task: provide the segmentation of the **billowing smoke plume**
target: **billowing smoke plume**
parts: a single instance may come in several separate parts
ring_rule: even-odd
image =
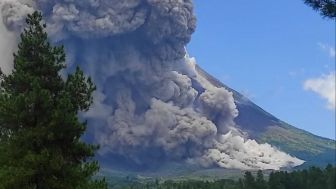
[[[12,54],[14,50],[16,45],[16,41],[17,37],[15,33],[9,31],[12,30],[17,30],[22,28],[22,21],[25,16],[33,10],[32,8],[17,1],[1,0],[0,3],[0,14],[4,15],[0,21],[0,56],[1,54],[0,67],[3,73],[8,74],[12,68],[13,57]]]
[[[8,30],[19,32],[22,27],[24,15],[34,9],[42,10],[48,25],[48,30],[54,42],[63,44],[67,47],[69,71],[78,64],[94,79],[98,89],[95,95],[94,104],[91,110],[83,115],[89,122],[91,126],[90,134],[94,142],[102,145],[99,155],[105,159],[120,158],[138,165],[149,165],[158,161],[162,162],[167,161],[186,162],[207,167],[216,166],[228,168],[251,169],[278,169],[285,166],[296,166],[303,162],[265,144],[258,144],[252,140],[245,140],[233,121],[238,114],[232,93],[225,89],[216,87],[209,83],[205,77],[197,71],[194,59],[188,57],[184,47],[189,42],[191,35],[195,29],[195,19],[191,0],[37,0],[33,1],[7,0],[1,2],[2,18]]]

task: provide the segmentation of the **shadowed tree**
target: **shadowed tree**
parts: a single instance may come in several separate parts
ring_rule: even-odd
[[[336,1],[334,0],[304,0],[305,4],[309,5],[310,6],[315,10],[319,11],[320,13],[323,17],[334,18],[336,17]]]
[[[324,177],[326,178],[326,182],[327,186],[326,189],[332,189],[336,188],[336,167],[333,168],[331,164],[327,165],[327,166],[324,171],[325,176]]]
[[[92,178],[99,169],[98,163],[92,159],[97,146],[84,143],[80,139],[87,126],[78,119],[77,114],[81,111],[87,111],[92,101],[92,92],[96,89],[89,77],[85,77],[79,68],[65,80],[60,76],[59,72],[64,69],[65,55],[63,47],[53,47],[48,41],[48,37],[45,31],[46,26],[42,23],[42,17],[39,12],[35,12],[26,19],[27,26],[21,34],[17,52],[14,56],[14,71],[9,75],[0,74],[0,189],[85,189],[106,188],[105,180],[96,180]]]
[[[264,178],[263,172],[260,170],[258,170],[256,180],[256,189],[267,189],[267,183]]]
[[[255,179],[251,172],[247,171],[246,173],[245,171],[244,178],[244,187],[242,188],[247,189],[254,189],[256,188],[256,184]]]

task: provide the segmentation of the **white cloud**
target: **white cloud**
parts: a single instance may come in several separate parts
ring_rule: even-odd
[[[324,75],[320,76],[322,77],[309,79],[304,82],[304,88],[305,90],[309,90],[314,92],[321,96],[323,98],[327,100],[327,107],[330,109],[335,110],[335,85],[335,72],[331,72],[330,74],[326,75]]]
[[[324,51],[328,53],[331,58],[335,58],[336,53],[335,48],[327,44],[322,43],[318,43],[319,47]]]

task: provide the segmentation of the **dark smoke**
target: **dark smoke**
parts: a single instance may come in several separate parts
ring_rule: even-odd
[[[52,40],[56,43],[64,43],[67,49],[69,70],[78,64],[93,78],[98,88],[95,94],[95,101],[91,110],[82,116],[89,121],[91,126],[88,138],[101,145],[100,157],[104,159],[122,159],[124,163],[145,166],[171,161],[180,162],[185,162],[206,167],[217,166],[228,168],[251,169],[257,168],[264,169],[278,169],[285,166],[296,166],[303,162],[265,144],[258,144],[252,140],[245,140],[235,124],[234,119],[238,114],[232,93],[223,88],[219,88],[212,85],[195,69],[195,61],[187,56],[185,47],[195,29],[195,19],[191,0],[39,0],[32,1],[3,0],[0,4],[3,21],[8,30],[18,33],[22,27],[24,16],[35,9],[41,10],[45,17]]]

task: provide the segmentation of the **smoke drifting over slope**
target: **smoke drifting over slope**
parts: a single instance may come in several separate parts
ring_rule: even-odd
[[[86,73],[92,76],[98,88],[92,109],[82,116],[88,119],[92,129],[93,141],[101,145],[100,156],[107,158],[122,157],[128,161],[140,165],[149,165],[156,162],[172,161],[192,163],[206,167],[216,166],[228,168],[249,169],[278,169],[282,167],[299,165],[304,162],[284,153],[266,144],[258,144],[252,140],[245,140],[242,133],[237,128],[233,120],[238,114],[232,93],[223,88],[217,88],[207,81],[202,75],[197,72],[194,59],[188,57],[184,47],[188,43],[195,28],[192,0],[80,0],[37,0],[33,1],[5,0],[0,3],[2,18],[8,30],[18,33],[22,27],[24,16],[34,9],[41,10],[44,15],[53,41],[63,43],[67,49],[69,70],[79,63]]]

